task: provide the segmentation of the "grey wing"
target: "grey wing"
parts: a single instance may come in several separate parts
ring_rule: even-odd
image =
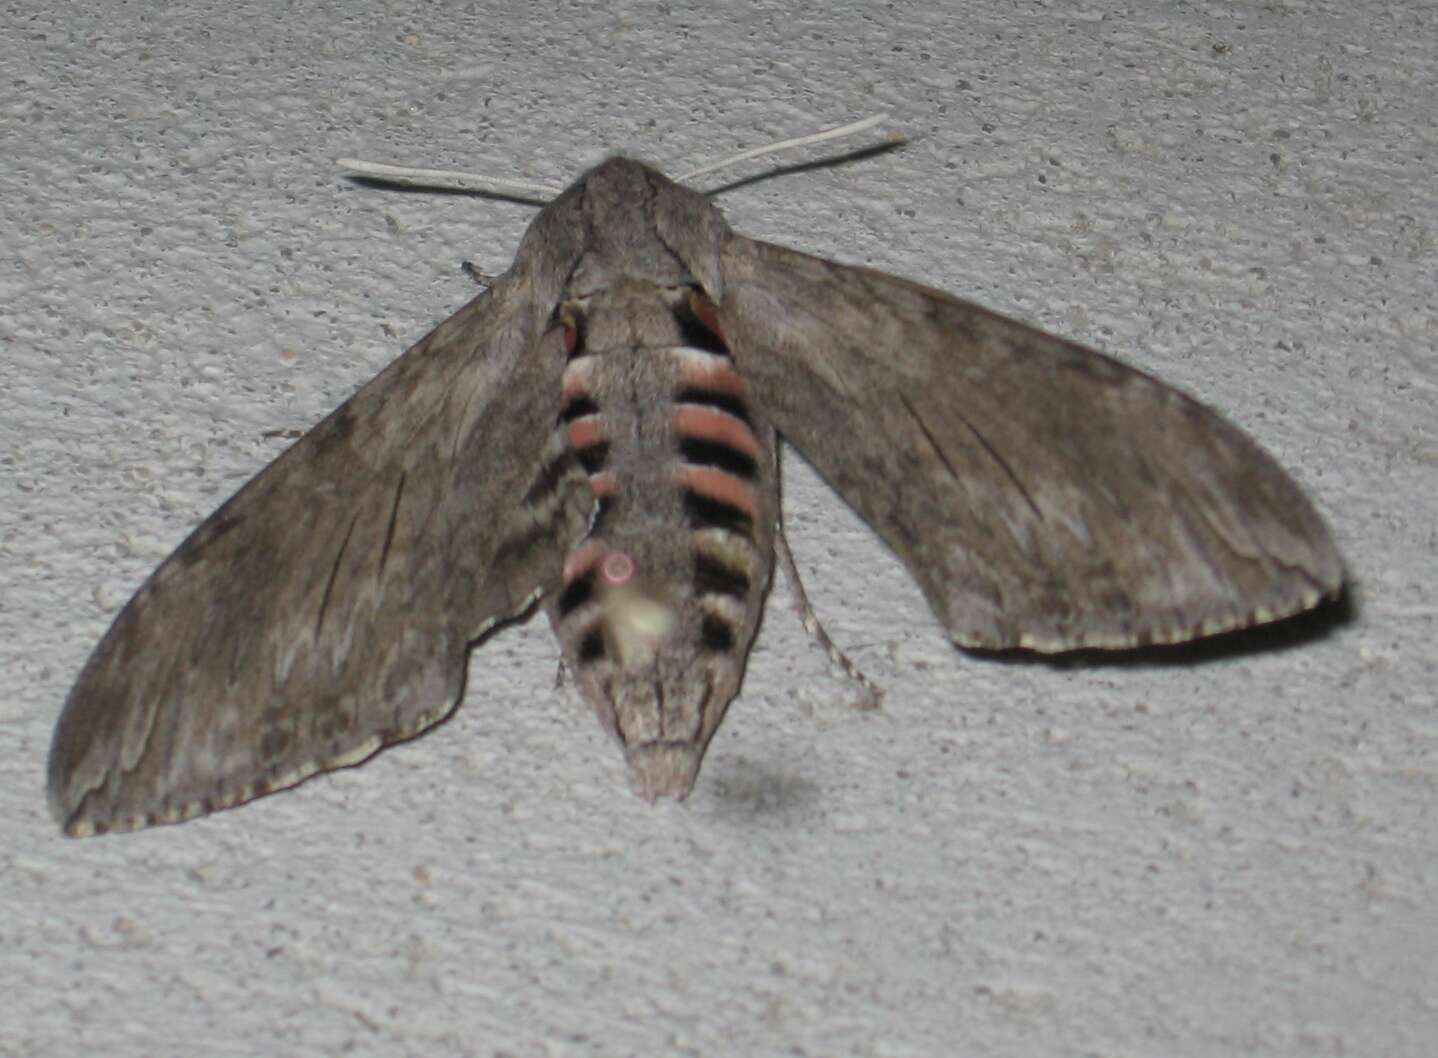
[[[920,285],[735,236],[723,248],[720,321],[760,409],[902,558],[957,644],[986,649],[1021,647],[1044,652],[1174,642],[1272,620],[1307,609],[1342,588],[1343,566],[1327,529],[1297,485],[1261,448],[1218,414],[1187,396],[1113,359]]]
[[[67,833],[80,835],[173,822],[234,805],[366,757],[385,744],[410,737],[447,715],[462,692],[467,646],[494,623],[518,614],[558,580],[564,550],[582,532],[591,501],[582,474],[552,447],[564,356],[557,334],[543,333],[556,292],[541,268],[518,267],[441,325],[319,424],[203,523],[156,572],[125,607],[84,668],[58,722],[49,762],[49,803]]]

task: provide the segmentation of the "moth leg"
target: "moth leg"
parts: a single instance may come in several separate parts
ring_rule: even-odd
[[[803,626],[826,653],[830,660],[861,688],[860,698],[853,704],[855,708],[865,710],[877,709],[880,704],[883,692],[849,658],[834,642],[822,625],[807,596],[781,522],[777,521],[774,541],[776,558],[793,590],[796,604],[795,609]]]

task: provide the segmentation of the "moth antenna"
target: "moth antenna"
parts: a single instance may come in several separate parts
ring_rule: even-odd
[[[676,182],[685,183],[694,178],[738,163],[769,154],[858,134],[889,119],[890,115],[886,111],[843,126],[753,148],[712,163],[707,163],[676,178]],[[890,142],[901,143],[907,139],[898,133],[891,133]]]
[[[391,165],[344,157],[336,160],[337,166],[353,175],[367,177],[401,185],[446,190],[489,192],[504,195],[515,194],[545,202],[551,201],[565,189],[556,185],[457,171]],[[684,183],[695,177],[761,156],[858,134],[888,119],[890,115],[885,112],[842,126],[753,148],[692,170],[676,178],[676,182]],[[891,133],[889,142],[900,143],[907,141],[901,133]]]
[[[492,192],[503,195],[518,194],[531,198],[537,196],[539,201],[548,202],[558,196],[563,188],[555,185],[455,171],[430,169],[374,163],[352,158],[340,158],[335,161],[340,168],[354,175],[369,177],[402,185],[447,190]]]

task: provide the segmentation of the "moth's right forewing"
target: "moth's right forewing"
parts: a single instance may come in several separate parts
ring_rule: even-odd
[[[515,615],[558,580],[563,554],[583,530],[590,502],[583,476],[549,445],[559,407],[563,343],[545,328],[578,251],[562,199],[537,219],[512,270],[372,380],[207,519],[154,574],[127,605],[90,658],[63,709],[48,762],[51,810],[69,833],[82,834],[179,821],[289,786],[318,771],[358,762],[384,744],[411,736],[449,713],[462,689],[467,645],[494,622]]]
[[[918,284],[735,236],[723,248],[721,322],[761,410],[902,558],[956,641],[963,646],[1051,651],[1177,641],[1291,615],[1340,590],[1343,568],[1328,531],[1298,486],[1261,448],[1223,418],[1185,395],[1115,360]]]

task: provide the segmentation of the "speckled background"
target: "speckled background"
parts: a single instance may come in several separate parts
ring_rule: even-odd
[[[1438,28],[1428,3],[1050,4],[1028,2],[464,4],[201,2],[167,6],[101,0],[85,5],[11,4],[0,13],[0,342],[0,1054],[9,1055],[941,1056],[1422,1056],[1438,1041],[1438,676],[1435,195]],[[901,566],[792,453],[786,461],[788,525],[811,594],[831,633],[887,692],[884,709],[866,715],[797,623],[781,580],[737,700],[689,803],[650,807],[627,793],[621,759],[569,687],[555,688],[557,650],[543,620],[504,633],[472,658],[468,698],[449,724],[364,765],[209,820],[118,838],[64,841],[45,812],[42,770],[55,715],[79,667],[130,592],[200,519],[283,448],[266,432],[307,427],[473,292],[460,260],[502,271],[534,211],[485,198],[385,192],[345,183],[331,162],[345,154],[565,182],[608,152],[627,149],[671,169],[882,110],[914,141],[904,150],[742,185],[720,203],[742,232],[918,278],[1108,350],[1216,404],[1279,456],[1330,520],[1356,582],[1352,613],[1215,649],[1114,664],[1047,664],[966,657],[949,646]]]

